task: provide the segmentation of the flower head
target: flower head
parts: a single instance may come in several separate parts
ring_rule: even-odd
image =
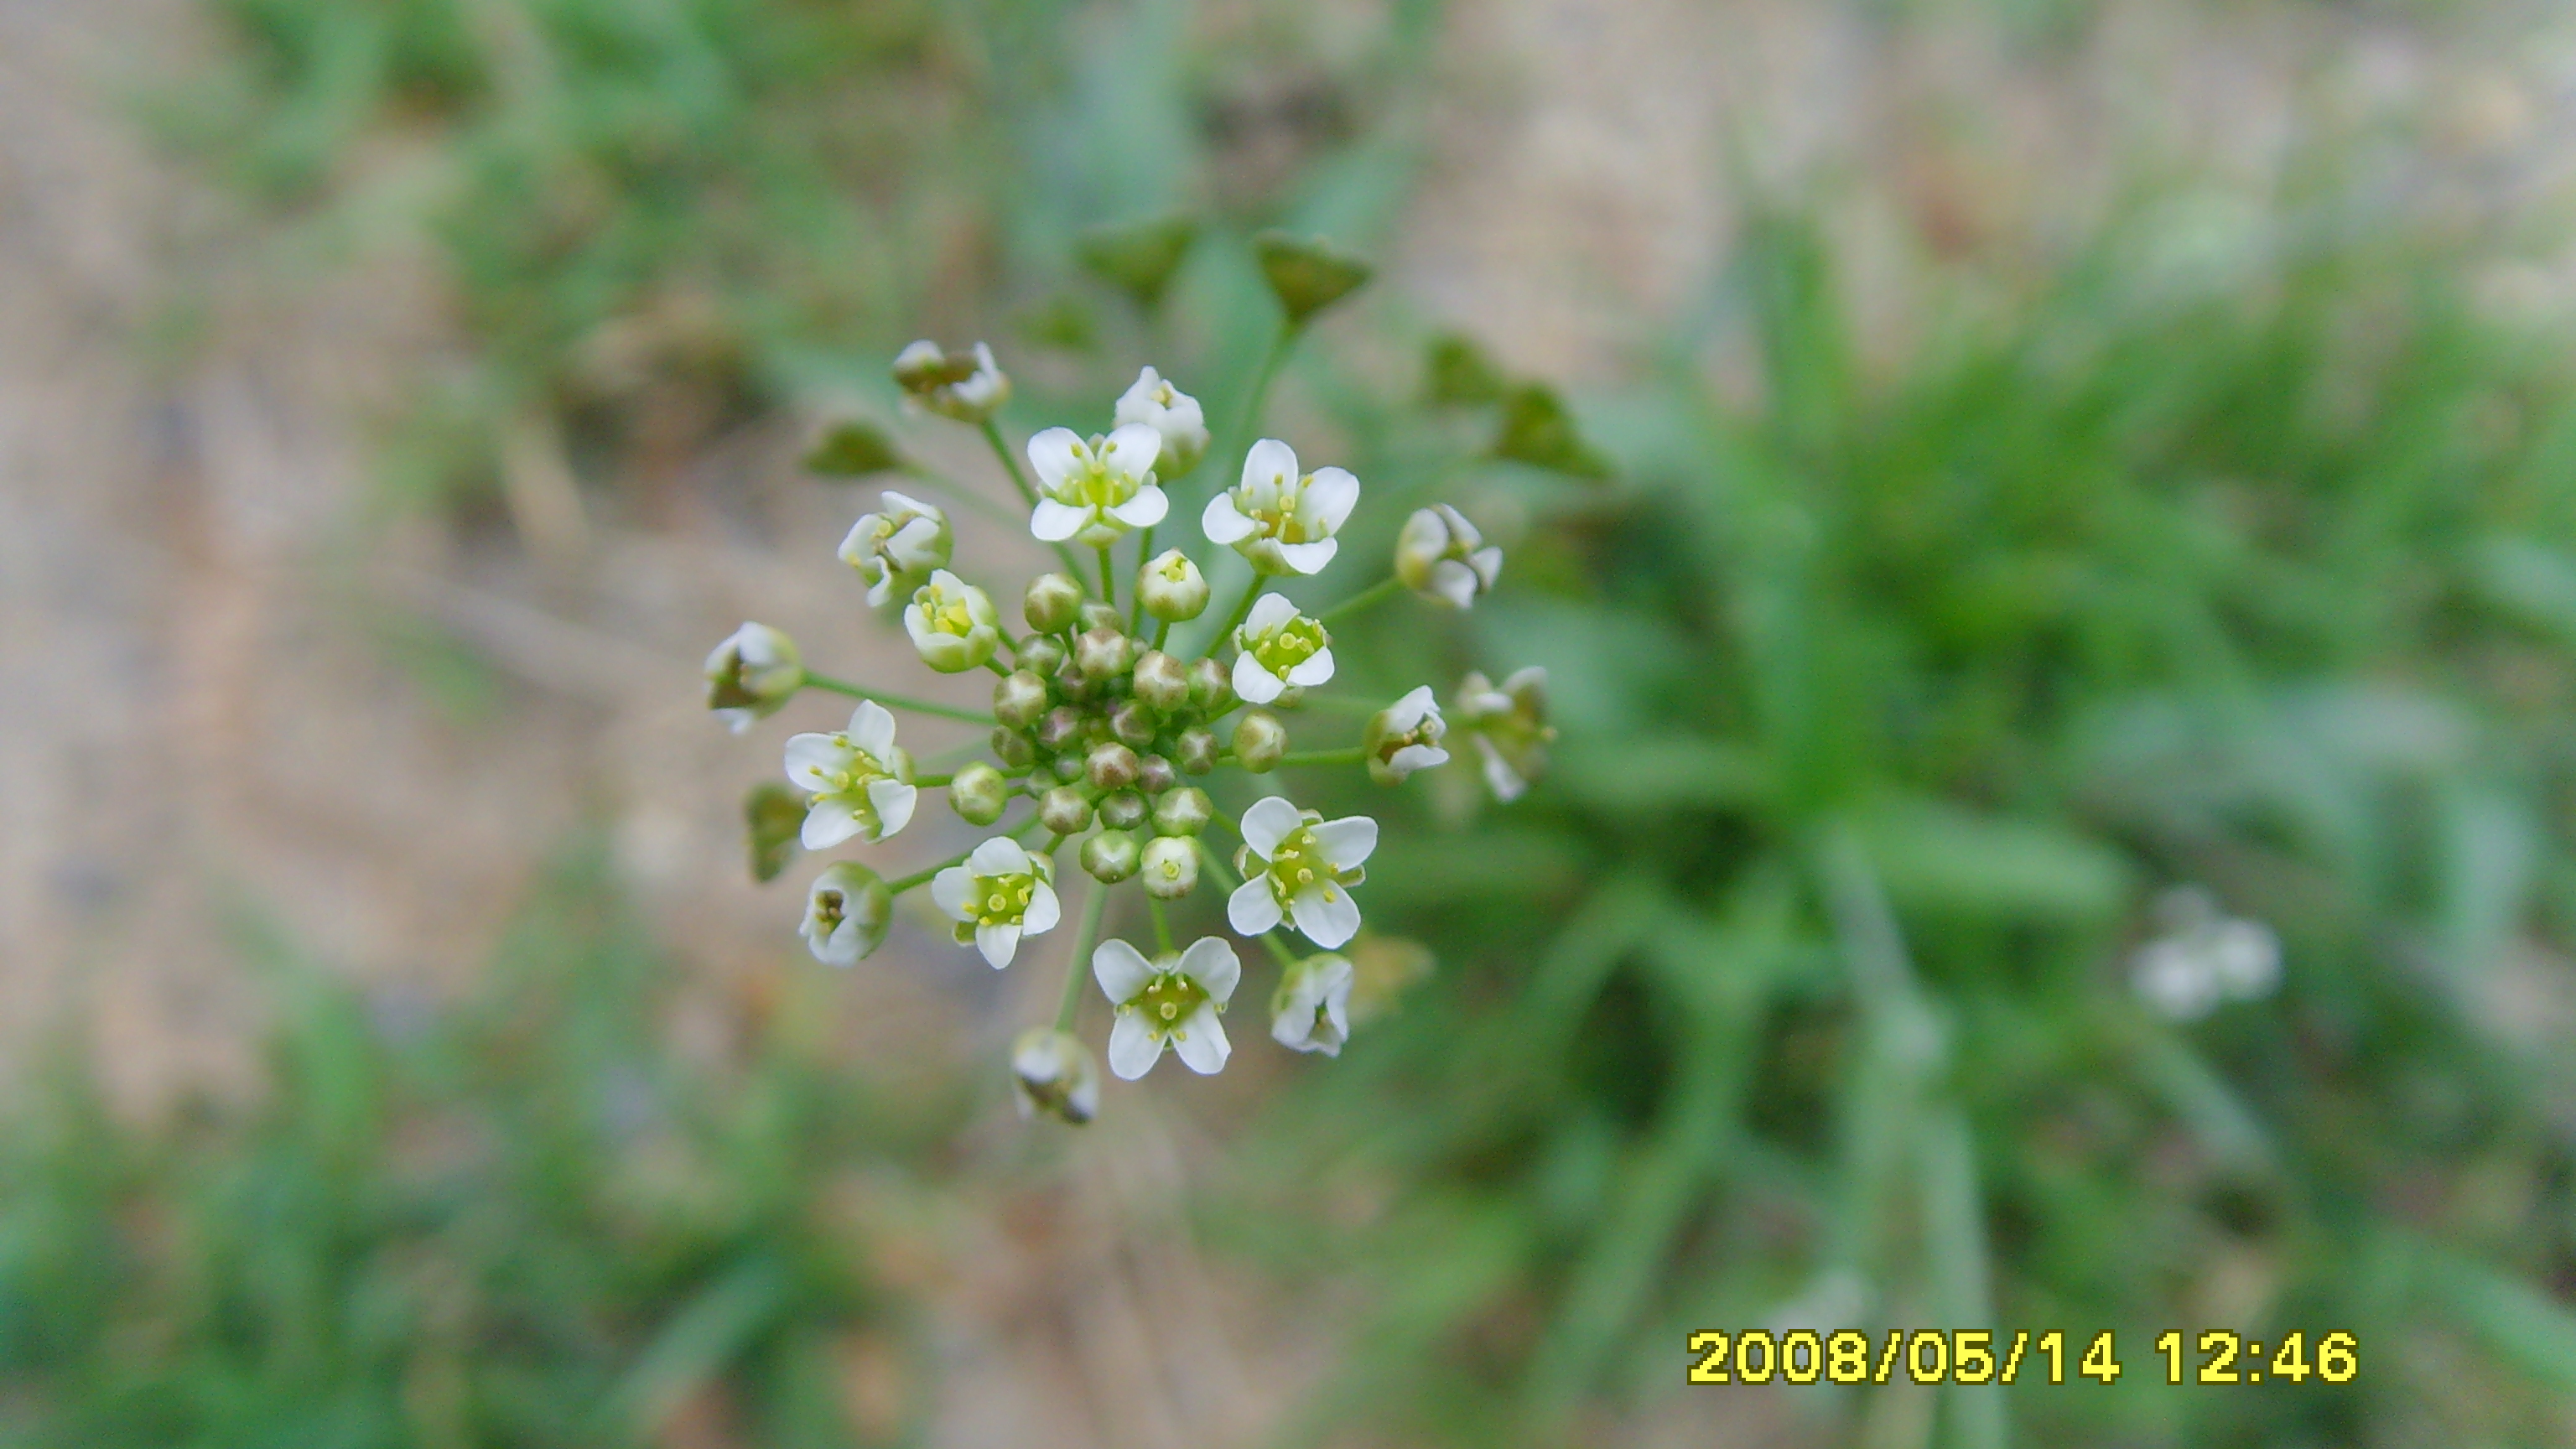
[[[904,624],[922,660],[935,670],[952,674],[980,667],[994,655],[1000,641],[997,612],[988,595],[945,569],[939,569],[916,591],[904,614]]]
[[[1371,818],[1356,816],[1325,822],[1317,812],[1301,812],[1283,797],[1271,796],[1256,802],[1244,815],[1240,829],[1245,843],[1236,860],[1246,882],[1228,898],[1228,919],[1236,933],[1254,937],[1277,927],[1284,916],[1312,941],[1328,950],[1340,947],[1354,936],[1362,918],[1349,890],[1366,879],[1362,866],[1377,843],[1378,826]]]
[[[995,837],[978,846],[965,863],[940,871],[930,884],[933,902],[956,922],[955,935],[960,944],[972,943],[996,970],[1009,965],[1023,935],[1043,934],[1060,920],[1060,905],[1051,885],[1052,863],[1048,856],[1032,855],[1007,837]]]
[[[1211,542],[1234,547],[1263,574],[1316,574],[1330,562],[1339,547],[1334,536],[1356,504],[1361,489],[1358,480],[1344,469],[1329,467],[1301,475],[1294,450],[1279,440],[1263,439],[1248,452],[1239,484],[1211,499],[1202,515],[1202,530]]]
[[[1240,963],[1232,947],[1220,938],[1205,936],[1180,953],[1163,953],[1150,961],[1132,945],[1117,939],[1104,941],[1091,959],[1095,978],[1118,1010],[1107,1050],[1111,1071],[1130,1081],[1147,1073],[1168,1047],[1177,1051],[1185,1065],[1204,1075],[1221,1070],[1231,1050],[1219,1018],[1240,979]]]
[[[913,768],[909,754],[894,743],[895,723],[887,709],[873,701],[862,701],[854,711],[846,731],[829,734],[805,733],[791,737],[785,745],[785,766],[789,781],[812,793],[801,833],[801,842],[808,850],[820,850],[853,838],[872,843],[898,833],[913,815],[917,792],[911,783]]]
[[[1414,771],[1445,764],[1450,756],[1441,746],[1447,730],[1431,689],[1422,685],[1370,718],[1364,733],[1364,750],[1371,777],[1381,784],[1398,784]]]
[[[1284,973],[1272,1000],[1274,1040],[1295,1050],[1336,1056],[1349,1035],[1348,1006],[1355,975],[1352,962],[1340,955],[1327,953],[1300,960]]]
[[[1014,1043],[1011,1060],[1014,1094],[1023,1120],[1041,1111],[1073,1126],[1087,1123],[1097,1114],[1100,1091],[1098,1069],[1090,1052],[1071,1034],[1040,1025],[1021,1034]]]
[[[949,353],[925,338],[908,346],[897,356],[892,370],[895,379],[903,389],[907,406],[971,424],[985,423],[1008,399],[1012,390],[1008,377],[998,367],[988,346],[978,341],[969,353]]]
[[[1031,517],[1031,531],[1039,540],[1052,543],[1069,540],[1104,548],[1133,528],[1151,527],[1164,517],[1169,503],[1156,482],[1155,468],[1162,448],[1162,435],[1151,425],[1132,423],[1119,426],[1106,438],[1084,439],[1067,427],[1050,428],[1032,438],[1027,449],[1041,496]]]
[[[1268,592],[1255,602],[1235,636],[1239,652],[1232,671],[1231,686],[1238,696],[1257,705],[1273,702],[1290,686],[1316,686],[1331,679],[1334,669],[1329,634],[1320,622],[1302,615],[1283,595]]]
[[[790,636],[765,624],[746,622],[712,651],[704,665],[709,709],[736,734],[744,732],[758,719],[776,712],[801,688],[804,676],[800,653]]]
[[[1147,365],[1117,402],[1113,420],[1118,425],[1142,424],[1154,428],[1163,442],[1158,465],[1167,476],[1177,477],[1195,467],[1209,447],[1210,435],[1200,403],[1161,377],[1153,367]]]
[[[1533,665],[1509,675],[1498,689],[1480,672],[1470,672],[1461,683],[1456,704],[1459,728],[1470,733],[1483,757],[1487,782],[1499,800],[1513,801],[1544,773],[1548,759],[1545,746],[1556,738],[1556,731],[1547,721],[1546,670]]]
[[[2137,950],[2131,961],[2132,986],[2157,1010],[2175,1020],[2192,1020],[2205,1015],[2225,1001],[2249,999],[2266,994],[2280,979],[2280,946],[2274,931],[2259,921],[2228,917],[2206,891],[2191,886],[2167,892],[2157,903],[2156,912],[2165,931]]]
[[[940,509],[889,490],[882,494],[882,511],[861,515],[841,544],[838,556],[856,570],[869,586],[868,600],[873,607],[885,604],[897,589],[917,585],[924,576],[949,564],[954,542],[948,520]]]
[[[1397,538],[1394,571],[1406,587],[1423,596],[1463,609],[1471,607],[1476,597],[1494,587],[1504,556],[1499,546],[1485,546],[1476,527],[1450,505],[1436,504],[1411,514]]]
[[[858,864],[845,862],[830,866],[810,887],[802,931],[815,958],[829,965],[849,967],[873,952],[885,939],[892,915],[892,895],[876,872]]]

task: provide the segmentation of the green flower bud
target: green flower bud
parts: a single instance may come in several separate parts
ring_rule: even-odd
[[[1134,789],[1115,791],[1103,797],[1097,806],[1100,823],[1106,827],[1123,830],[1136,828],[1148,818],[1150,808],[1145,798]]]
[[[1190,703],[1190,681],[1187,669],[1177,658],[1159,650],[1147,649],[1134,664],[1132,689],[1136,697],[1163,715],[1176,714]]]
[[[1082,778],[1085,763],[1083,754],[1077,751],[1068,751],[1059,755],[1053,760],[1051,768],[1057,779],[1069,784]]]
[[[1135,874],[1140,861],[1141,851],[1135,836],[1126,830],[1105,829],[1084,841],[1079,858],[1084,870],[1103,883],[1112,884],[1122,881]]]
[[[1200,660],[1191,666],[1189,673],[1191,704],[1212,719],[1222,715],[1232,708],[1236,700],[1229,669],[1211,656]]]
[[[916,591],[904,615],[904,624],[922,660],[937,672],[954,673],[979,668],[992,657],[1000,643],[997,614],[987,594],[943,569],[932,572],[929,582]]]
[[[777,712],[802,686],[804,675],[799,652],[790,636],[769,626],[748,622],[716,647],[705,662],[708,707],[736,734],[744,732],[756,720]]]
[[[1199,865],[1198,847],[1194,840],[1180,837],[1159,837],[1145,844],[1140,858],[1140,874],[1146,892],[1157,899],[1174,899],[1188,894],[1197,884]]]
[[[986,344],[976,343],[971,352],[948,353],[932,342],[922,339],[905,348],[894,361],[892,375],[905,392],[907,405],[962,422],[981,423],[989,419],[1010,396],[1011,386]]]
[[[1139,769],[1139,787],[1149,794],[1159,795],[1178,785],[1178,771],[1168,758],[1160,754],[1148,753],[1140,756]]]
[[[1044,680],[1024,666],[998,681],[994,689],[993,708],[996,719],[1003,725],[1016,729],[1023,729],[1034,725],[1046,712],[1050,703],[1050,694]]]
[[[1180,733],[1175,740],[1174,760],[1183,773],[1194,776],[1202,776],[1212,772],[1216,765],[1220,747],[1215,733],[1204,726],[1193,725]]]
[[[1073,705],[1062,705],[1046,711],[1034,728],[1035,741],[1039,747],[1051,753],[1063,751],[1079,742],[1086,720],[1085,713]]]
[[[960,817],[975,825],[986,826],[995,823],[1004,812],[1013,793],[1013,785],[999,771],[989,764],[974,762],[958,770],[952,779],[949,789],[950,804]]]
[[[1288,737],[1286,727],[1272,714],[1264,710],[1254,709],[1246,713],[1234,730],[1232,748],[1238,761],[1252,773],[1265,773],[1274,768],[1287,751]]]
[[[1203,612],[1210,598],[1210,587],[1197,565],[1177,548],[1164,551],[1139,569],[1135,587],[1147,613],[1162,621],[1176,623],[1193,619]]]
[[[1154,828],[1160,835],[1174,837],[1194,837],[1200,834],[1213,817],[1213,804],[1207,793],[1195,786],[1171,790],[1156,800],[1153,809]]]
[[[1052,685],[1056,696],[1077,703],[1085,703],[1097,698],[1101,692],[1100,683],[1082,673],[1076,661],[1069,659],[1053,675]]]
[[[1085,764],[1085,775],[1091,786],[1104,791],[1123,789],[1134,784],[1138,778],[1140,763],[1135,751],[1125,744],[1112,740],[1095,745],[1089,752]]]
[[[1253,238],[1256,256],[1264,277],[1293,327],[1365,284],[1373,273],[1369,264],[1317,238],[1302,238],[1278,231],[1266,231]]]
[[[1068,658],[1068,651],[1062,642],[1052,637],[1041,635],[1031,639],[1021,646],[1018,655],[1020,667],[1036,675],[1042,680],[1050,679],[1060,671]]]
[[[1097,624],[1077,637],[1074,657],[1076,665],[1084,676],[1095,681],[1104,681],[1127,672],[1134,663],[1133,642],[1114,624]]]
[[[751,872],[755,880],[765,883],[777,877],[801,848],[800,834],[807,807],[805,796],[784,784],[766,783],[754,787],[743,801]]]
[[[1123,628],[1126,616],[1115,606],[1095,600],[1084,603],[1080,608],[1078,617],[1080,630],[1084,632],[1100,629],[1118,630]]]
[[[1113,735],[1121,742],[1139,749],[1153,744],[1160,724],[1154,711],[1141,701],[1129,700],[1116,708],[1110,715],[1110,725]]]
[[[1031,628],[1042,635],[1057,633],[1073,624],[1085,596],[1083,586],[1069,575],[1059,572],[1041,574],[1030,581],[1024,593],[1024,617]]]
[[[1035,763],[1037,756],[1036,745],[1026,733],[1005,727],[997,727],[990,736],[989,743],[993,754],[1006,768],[1019,769],[1027,768]]]
[[[1082,790],[1071,785],[1060,785],[1048,790],[1040,799],[1038,817],[1044,828],[1059,836],[1074,835],[1089,827],[1094,813],[1090,799]]]

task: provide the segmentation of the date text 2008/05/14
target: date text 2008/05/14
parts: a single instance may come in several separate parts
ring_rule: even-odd
[[[1987,1330],[1888,1330],[1876,1337],[1857,1330],[1753,1330],[1732,1333],[1707,1329],[1688,1335],[1688,1382],[1695,1385],[1744,1384],[2014,1384],[2026,1373],[2049,1384],[2115,1383],[2126,1370],[2115,1331],[2103,1330],[2078,1343],[2063,1331],[1999,1333]],[[2291,1332],[2270,1340],[2219,1328],[2191,1333],[2171,1329],[2154,1339],[2155,1355],[2168,1383],[2218,1386],[2351,1381],[2360,1369],[2356,1334]]]

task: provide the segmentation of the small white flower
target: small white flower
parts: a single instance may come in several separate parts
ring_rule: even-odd
[[[1533,665],[1511,674],[1498,689],[1480,672],[1471,672],[1462,680],[1457,699],[1458,728],[1470,733],[1482,754],[1487,782],[1498,799],[1507,803],[1517,798],[1544,773],[1548,761],[1545,746],[1556,738],[1556,730],[1547,722],[1546,669]]]
[[[1365,760],[1373,779],[1382,784],[1398,784],[1416,770],[1431,768],[1446,763],[1450,757],[1442,745],[1447,729],[1431,689],[1422,685],[1370,718],[1364,733]]]
[[[832,865],[810,887],[802,932],[814,957],[825,964],[847,967],[866,957],[883,942],[891,921],[892,895],[876,872],[858,864],[847,862]]]
[[[859,703],[845,731],[830,734],[806,733],[791,737],[785,745],[785,766],[789,781],[812,793],[800,838],[804,848],[817,851],[853,838],[871,844],[901,831],[913,815],[917,795],[910,755],[894,743],[896,727],[891,713],[872,700]]]
[[[1161,438],[1162,446],[1158,466],[1166,476],[1178,477],[1193,468],[1205,454],[1211,440],[1201,404],[1161,377],[1153,367],[1147,366],[1117,402],[1113,421],[1118,425],[1142,424],[1154,428]]]
[[[1102,942],[1092,959],[1094,976],[1117,1010],[1107,1050],[1109,1068],[1122,1079],[1135,1080],[1150,1070],[1168,1045],[1195,1073],[1212,1074],[1223,1068],[1231,1049],[1219,1018],[1240,979],[1240,963],[1232,947],[1220,938],[1204,936],[1179,953],[1163,953],[1149,962],[1135,947],[1117,938]]]
[[[1397,541],[1394,568],[1399,581],[1417,594],[1467,610],[1478,595],[1493,589],[1504,558],[1499,546],[1484,546],[1480,532],[1457,510],[1443,503],[1418,510],[1408,517]]]
[[[1312,941],[1328,950],[1342,946],[1356,933],[1362,918],[1349,890],[1366,879],[1362,866],[1377,844],[1378,826],[1371,818],[1356,816],[1325,822],[1317,812],[1301,812],[1284,798],[1273,796],[1257,801],[1243,816],[1240,829],[1245,843],[1236,860],[1246,880],[1228,899],[1228,920],[1238,935],[1257,936],[1278,927],[1284,916]]]
[[[1100,1092],[1099,1072],[1089,1051],[1073,1035],[1040,1025],[1024,1032],[1015,1040],[1011,1059],[1014,1095],[1023,1120],[1041,1111],[1075,1126],[1089,1122],[1097,1114]]]
[[[933,902],[956,922],[955,935],[960,944],[972,943],[995,969],[1010,965],[1022,936],[1045,933],[1060,922],[1060,903],[1051,885],[1052,861],[1045,855],[1032,855],[1007,837],[995,837],[978,846],[965,863],[939,872],[930,885]]]
[[[1256,705],[1277,700],[1287,687],[1320,685],[1332,678],[1334,664],[1329,635],[1320,622],[1304,616],[1283,595],[1268,592],[1256,600],[1234,638],[1239,650],[1230,679],[1236,695]]]
[[[1295,1050],[1337,1056],[1349,1033],[1348,1007],[1355,976],[1353,963],[1341,955],[1328,953],[1300,960],[1284,973],[1272,1001],[1274,1040]]]
[[[1152,426],[1136,423],[1118,426],[1107,438],[1084,439],[1067,427],[1048,428],[1031,439],[1027,451],[1042,495],[1031,517],[1032,534],[1042,542],[1071,541],[1104,548],[1133,528],[1151,527],[1165,517],[1169,501],[1156,483],[1156,468],[1163,437]]]
[[[840,546],[839,557],[855,569],[869,586],[868,599],[871,606],[883,606],[898,588],[915,587],[924,576],[949,564],[954,541],[948,520],[941,509],[889,490],[882,494],[882,511],[861,515]]]
[[[1260,573],[1312,575],[1323,570],[1339,548],[1334,536],[1355,507],[1361,489],[1358,480],[1345,470],[1332,466],[1301,475],[1295,452],[1284,442],[1264,438],[1249,450],[1238,485],[1211,499],[1202,515],[1202,530],[1211,542],[1236,548]]]
[[[1000,641],[998,614],[988,595],[943,568],[932,573],[929,581],[916,591],[904,614],[904,624],[922,660],[936,671],[954,673],[977,668],[993,657]]]
[[[1008,377],[998,367],[988,345],[978,342],[969,354],[950,354],[926,338],[907,346],[897,357],[891,371],[905,393],[906,406],[974,425],[987,421],[1008,399],[1012,390]]]
[[[704,663],[710,710],[734,733],[743,733],[758,719],[777,712],[801,687],[804,677],[800,654],[791,637],[765,624],[746,622],[713,650]]]
[[[2262,922],[2226,916],[2206,890],[2186,886],[2166,893],[2158,902],[2155,911],[2165,930],[2134,953],[2130,967],[2133,986],[2150,1005],[2171,1019],[2185,1021],[2201,1018],[2225,1001],[2251,999],[2270,992],[2280,975],[2280,949],[2276,935]]]

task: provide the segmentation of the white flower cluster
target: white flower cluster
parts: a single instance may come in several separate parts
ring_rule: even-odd
[[[2260,921],[2226,916],[2210,894],[2197,887],[2181,887],[2163,894],[2154,911],[2163,930],[2134,953],[2130,963],[2131,982],[2141,997],[2160,1014],[2180,1022],[2199,1019],[2227,1001],[2255,999],[2271,991],[2280,977],[2280,945],[2274,932]]]
[[[1029,532],[1067,563],[1022,590],[1018,622],[958,571],[951,518],[940,507],[890,490],[852,525],[838,549],[877,606],[896,607],[919,659],[937,674],[995,674],[990,714],[816,675],[784,633],[748,623],[707,660],[709,707],[739,732],[812,687],[858,697],[845,729],[787,739],[785,773],[798,792],[753,812],[756,848],[777,852],[883,842],[913,823],[922,790],[943,788],[959,818],[993,832],[958,857],[891,881],[852,860],[830,864],[808,889],[802,933],[819,961],[851,966],[885,941],[900,897],[922,887],[957,939],[997,970],[1012,965],[1026,942],[1076,919],[1075,968],[1058,1021],[1026,1031],[1011,1048],[1012,1079],[1021,1109],[1080,1123],[1099,1110],[1100,1074],[1075,1029],[1081,979],[1095,982],[1114,1007],[1105,1058],[1115,1076],[1139,1078],[1168,1050],[1199,1074],[1221,1070],[1232,1050],[1222,1020],[1244,974],[1234,944],[1212,933],[1176,945],[1167,917],[1208,872],[1225,888],[1224,920],[1236,936],[1263,941],[1282,969],[1271,999],[1273,1040],[1296,1051],[1338,1054],[1351,1030],[1359,899],[1380,827],[1364,814],[1328,819],[1274,789],[1247,803],[1230,825],[1210,792],[1230,769],[1261,776],[1283,766],[1361,765],[1384,786],[1450,762],[1453,732],[1474,740],[1495,795],[1514,798],[1540,773],[1547,739],[1543,674],[1525,669],[1496,686],[1470,674],[1447,717],[1427,685],[1371,715],[1357,745],[1292,754],[1281,715],[1336,678],[1331,620],[1347,620],[1399,588],[1462,609],[1495,586],[1503,559],[1454,508],[1434,504],[1402,524],[1387,581],[1311,613],[1288,594],[1335,562],[1363,491],[1358,477],[1336,466],[1307,470],[1285,441],[1252,440],[1236,477],[1199,508],[1199,532],[1248,563],[1251,576],[1200,653],[1171,636],[1207,611],[1214,588],[1196,560],[1150,541],[1212,442],[1201,404],[1149,366],[1118,400],[1106,435],[1053,426],[1028,439],[1023,474],[994,421],[1012,386],[983,345],[953,354],[925,341],[905,350],[894,369],[912,407],[981,429],[1028,506]],[[989,723],[989,757],[930,774],[897,741],[897,710]],[[1099,936],[1110,888],[1133,877],[1142,883],[1158,950]],[[1077,911],[1060,898],[1058,860],[1068,847],[1093,883]],[[1124,607],[1117,551],[1133,535]],[[1230,854],[1202,837],[1214,826],[1236,838]],[[1094,574],[1073,549],[1095,552]]]

